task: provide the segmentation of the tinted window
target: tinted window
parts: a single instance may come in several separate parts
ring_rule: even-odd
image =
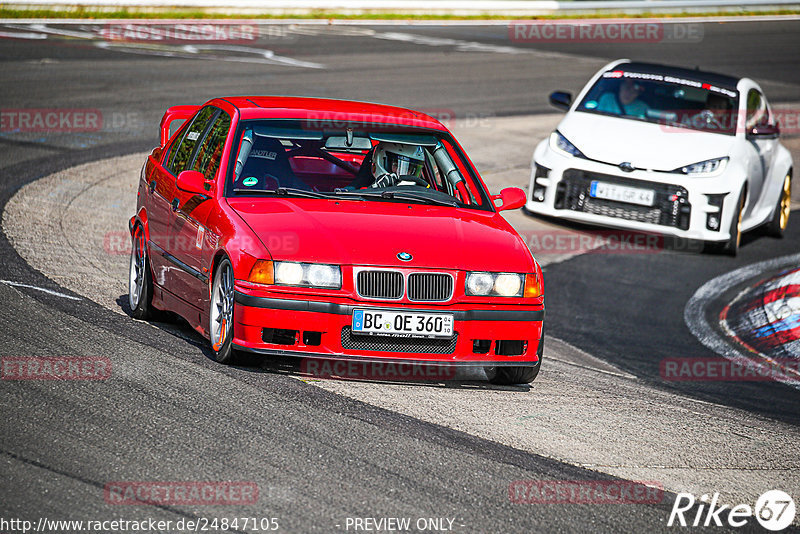
[[[766,124],[768,121],[768,115],[765,101],[762,95],[756,90],[752,89],[748,93],[747,100],[746,127],[749,129],[760,124]]]
[[[228,196],[310,196],[323,198],[350,195],[366,201],[393,201],[393,195],[409,194],[421,198],[420,202],[492,210],[491,205],[481,183],[461,152],[444,133],[391,124],[381,125],[357,123],[328,125],[319,121],[285,120],[253,120],[241,122],[233,146],[226,190]]]
[[[201,172],[205,175],[206,180],[213,180],[216,174],[220,164],[223,149],[231,123],[230,117],[225,112],[221,112],[211,128],[203,143],[198,150],[192,169]]]
[[[171,172],[176,175],[187,168],[191,160],[196,145],[198,140],[202,135],[206,128],[210,119],[217,110],[213,107],[209,106],[202,109],[195,117],[191,125],[185,132],[179,144],[171,157],[171,161],[168,167]]]
[[[578,106],[577,111],[614,116],[666,125],[729,135],[735,134],[738,103],[738,96],[735,90],[699,81],[664,75],[611,70],[603,74],[592,87]]]

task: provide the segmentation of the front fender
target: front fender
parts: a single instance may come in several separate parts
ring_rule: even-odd
[[[765,202],[774,207],[779,200],[781,195],[785,176],[791,172],[793,168],[793,162],[791,154],[782,144],[778,144],[774,161],[769,174],[765,185],[764,196]]]
[[[141,224],[144,230],[146,240],[150,240],[149,230],[148,219],[146,210],[143,205],[136,214],[130,218],[128,224],[131,237],[133,236],[133,230],[137,224]]]

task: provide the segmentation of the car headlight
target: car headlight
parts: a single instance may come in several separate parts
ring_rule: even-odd
[[[341,270],[338,265],[314,264],[291,262],[274,262],[274,273],[275,283],[280,285],[303,286],[326,288],[333,288],[337,289],[341,288]]]
[[[468,273],[466,281],[466,293],[469,295],[489,295],[494,287],[494,277],[490,274],[477,272],[475,273]]]
[[[585,158],[581,151],[560,133],[556,130],[550,135],[550,146],[555,150],[570,156]]]
[[[498,273],[476,272],[468,272],[466,278],[465,291],[467,295],[474,296],[488,296],[519,297],[523,295],[523,287],[525,283],[525,275],[514,273]]]
[[[674,172],[678,172],[689,175],[696,174],[710,175],[715,174],[719,174],[723,172],[730,157],[725,157],[707,160],[682,167]]]

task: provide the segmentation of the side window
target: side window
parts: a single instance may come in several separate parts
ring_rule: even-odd
[[[754,126],[768,122],[768,115],[766,102],[760,92],[752,88],[748,93],[747,100],[746,123],[746,127],[748,130]]]
[[[191,125],[186,130],[180,142],[171,158],[168,168],[173,174],[177,175],[182,171],[187,169],[192,157],[198,140],[202,135],[206,128],[210,119],[217,110],[217,109],[211,106],[207,106],[200,111],[195,117]]]
[[[227,113],[222,111],[212,126],[207,136],[198,150],[192,169],[203,173],[206,180],[213,180],[219,168],[224,145],[231,125],[231,120]]]

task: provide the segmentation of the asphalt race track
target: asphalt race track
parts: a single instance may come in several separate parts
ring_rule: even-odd
[[[800,389],[775,382],[667,381],[659,373],[664,358],[711,358],[717,355],[693,335],[684,318],[687,303],[707,281],[748,265],[798,254],[800,219],[796,211],[782,240],[749,233],[736,259],[672,249],[649,253],[544,254],[548,340],[542,374],[530,387],[492,387],[479,376],[433,385],[307,379],[285,362],[253,361],[251,366],[225,367],[211,361],[201,339],[179,321],[145,324],[126,316],[125,280],[113,280],[127,259],[97,245],[131,207],[142,154],[157,144],[157,124],[166,107],[234,94],[297,94],[384,102],[456,116],[451,125],[493,191],[504,185],[527,186],[532,149],[557,121],[546,95],[555,88],[576,91],[597,68],[618,57],[672,62],[756,78],[776,107],[800,110],[800,21],[788,20],[701,23],[702,41],[657,43],[535,43],[510,41],[505,25],[273,26],[256,45],[188,48],[102,41],[92,25],[0,23],[1,98],[3,110],[58,109],[100,111],[103,128],[85,132],[0,130],[0,205],[3,228],[0,245],[0,356],[98,356],[111,359],[113,376],[103,382],[0,381],[0,517],[39,520],[277,518],[281,532],[354,532],[347,518],[445,518],[442,524],[457,532],[664,532],[676,492],[722,493],[723,502],[753,504],[760,493],[778,488],[800,497]],[[104,498],[104,488],[115,481],[244,481],[257,485],[258,499],[242,506],[114,505]],[[640,504],[522,504],[509,499],[509,486],[518,480],[613,481],[651,481],[667,490],[660,502]],[[702,311],[710,319],[744,289],[782,270],[778,267],[724,289]],[[522,231],[592,232],[586,228],[536,219],[519,212],[508,217]],[[800,127],[783,139],[800,162]],[[248,526],[221,530],[256,532]]]

